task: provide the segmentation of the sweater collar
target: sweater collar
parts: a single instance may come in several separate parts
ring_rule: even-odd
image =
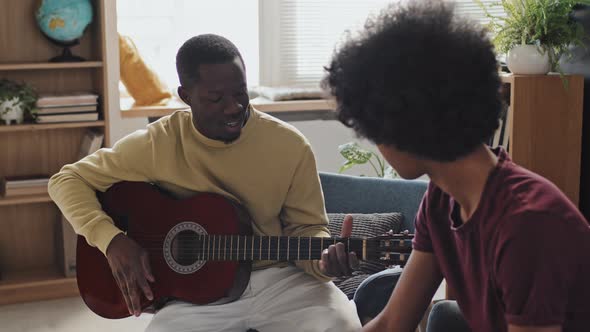
[[[242,129],[240,136],[232,142],[228,143],[221,141],[212,139],[205,136],[196,129],[193,123],[193,116],[191,111],[190,120],[189,124],[194,137],[200,142],[210,147],[219,148],[229,148],[238,144],[243,141],[247,139],[247,137],[254,129],[259,119],[259,115],[257,111],[250,105],[248,107],[249,116],[247,121],[245,125]]]

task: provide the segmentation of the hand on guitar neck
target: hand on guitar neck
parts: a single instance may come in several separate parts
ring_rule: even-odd
[[[134,240],[121,233],[114,237],[107,249],[107,259],[113,275],[122,293],[129,311],[131,315],[139,316],[142,310],[140,303],[141,292],[147,299],[152,300],[154,295],[148,282],[155,282],[155,278],[152,274],[147,251],[139,246]]]
[[[334,277],[346,276],[351,275],[352,271],[359,267],[359,260],[354,252],[347,253],[345,247],[344,243],[339,242],[339,243],[334,244],[323,250],[319,264],[321,272],[327,276]],[[353,221],[353,217],[350,215],[346,215],[342,225],[340,238],[348,238],[352,235]]]

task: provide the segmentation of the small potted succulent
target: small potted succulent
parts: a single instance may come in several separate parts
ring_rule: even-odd
[[[25,83],[19,83],[5,79],[0,79],[0,118],[6,125],[10,125],[13,121],[19,124],[23,123],[25,118],[34,118],[34,108],[38,96],[35,90],[29,85]]]
[[[473,0],[477,2],[491,20],[488,26],[493,35],[493,40],[497,51],[507,55],[506,62],[509,70],[515,74],[547,74],[549,71],[563,73],[559,67],[559,60],[563,55],[571,56],[569,47],[573,45],[581,46],[586,35],[582,26],[572,18],[573,8],[579,4],[590,4],[590,0],[500,0],[487,6],[479,0]],[[497,6],[501,7],[506,16],[497,16],[491,15],[489,9]]]

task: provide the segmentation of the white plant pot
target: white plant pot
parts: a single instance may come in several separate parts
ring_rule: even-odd
[[[0,103],[0,119],[5,120],[6,125],[10,125],[13,120],[18,124],[23,123],[24,116],[24,112],[22,106],[18,97],[16,97],[10,100],[6,100]]]
[[[516,45],[508,53],[506,61],[508,69],[514,74],[532,75],[547,74],[550,70],[550,64],[548,52],[543,52],[543,50],[534,45]]]

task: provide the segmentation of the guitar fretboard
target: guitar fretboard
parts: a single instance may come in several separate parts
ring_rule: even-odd
[[[367,259],[367,255],[373,253],[380,245],[378,240],[371,239],[349,238],[294,237],[282,236],[213,235],[198,235],[194,235],[185,237],[179,236],[178,241],[178,258],[189,261],[200,260],[273,260],[283,261],[306,260],[313,260],[320,259],[323,250],[336,243],[343,243],[347,252],[355,252],[359,259]],[[408,248],[407,253],[411,248],[410,240],[390,240],[390,245],[394,245],[399,248]]]

